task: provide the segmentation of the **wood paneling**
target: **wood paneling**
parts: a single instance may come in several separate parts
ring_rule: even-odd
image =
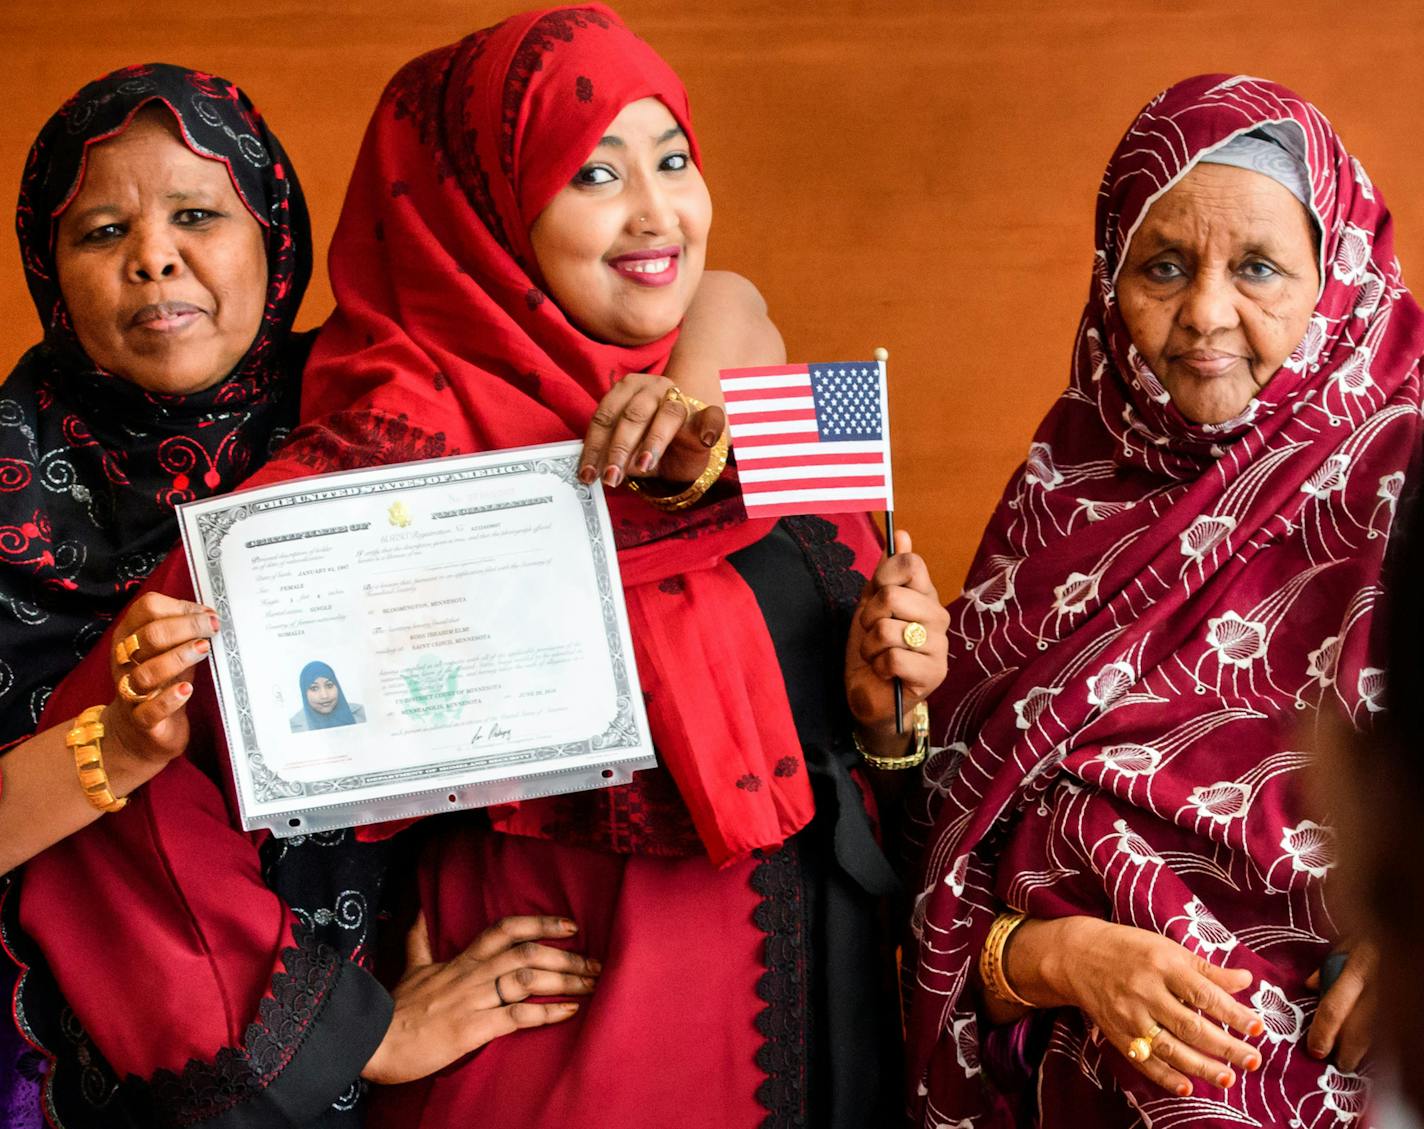
[[[914,532],[946,597],[957,592],[983,523],[1042,413],[1065,382],[1072,336],[1088,284],[1093,200],[1105,160],[1134,113],[1158,88],[1202,71],[1245,71],[1286,82],[1324,108],[1394,207],[1406,277],[1424,258],[1424,66],[1424,6],[1413,0],[1347,3],[1319,0],[1102,0],[1074,5],[1020,0],[627,0],[619,10],[678,69],[690,89],[716,207],[712,262],[751,276],[767,295],[794,359],[850,358],[881,344],[890,348],[899,521]],[[46,116],[81,83],[119,65],[159,59],[214,70],[247,88],[288,146],[309,193],[322,258],[365,121],[386,79],[407,59],[517,10],[515,4],[438,0],[411,4],[362,0],[224,5],[106,0],[8,0],[0,9],[7,63],[0,72],[0,184],[17,185],[27,147]],[[0,365],[6,370],[38,333],[9,233],[0,276]],[[330,308],[330,293],[320,267],[301,320],[316,325]]]

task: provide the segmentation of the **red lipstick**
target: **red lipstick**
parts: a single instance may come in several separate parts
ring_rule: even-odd
[[[622,277],[639,285],[652,287],[665,286],[676,280],[678,272],[678,262],[681,252],[680,246],[669,246],[631,251],[606,260],[609,266]]]

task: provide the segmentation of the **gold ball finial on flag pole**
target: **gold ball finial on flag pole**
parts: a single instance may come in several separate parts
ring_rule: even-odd
[[[888,361],[888,350],[882,347],[876,347],[873,353],[874,359],[878,362],[884,363]]]

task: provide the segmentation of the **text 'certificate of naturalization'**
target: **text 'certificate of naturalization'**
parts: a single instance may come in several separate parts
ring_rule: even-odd
[[[634,662],[609,518],[601,489],[576,479],[580,443],[560,444],[322,475],[188,504],[179,509],[183,536],[199,598],[217,609],[223,623],[211,657],[245,826],[286,836],[618,784],[655,763]]]

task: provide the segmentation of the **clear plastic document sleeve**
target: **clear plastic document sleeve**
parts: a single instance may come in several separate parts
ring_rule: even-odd
[[[199,598],[217,609],[223,623],[211,657],[244,826],[288,836],[619,784],[655,762],[636,671],[609,518],[601,488],[577,482],[578,442],[323,475],[186,504],[179,509],[183,538]]]

